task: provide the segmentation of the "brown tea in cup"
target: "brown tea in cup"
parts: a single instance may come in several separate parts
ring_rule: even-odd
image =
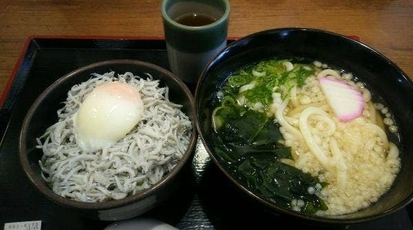
[[[177,22],[183,25],[190,26],[202,26],[210,24],[216,21],[216,18],[213,17],[209,15],[196,13],[189,13],[180,16],[174,19]]]

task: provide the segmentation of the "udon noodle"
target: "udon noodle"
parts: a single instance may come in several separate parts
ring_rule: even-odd
[[[315,177],[320,182],[316,185],[306,189],[307,193],[316,195],[324,201],[328,208],[319,210],[314,214],[323,216],[330,215],[340,215],[354,212],[367,207],[378,200],[391,186],[400,169],[399,148],[388,137],[388,133],[397,133],[397,127],[389,110],[381,103],[373,103],[372,94],[363,83],[355,81],[352,74],[337,70],[319,62],[308,64],[295,63],[288,60],[279,60],[271,63],[263,61],[260,66],[248,66],[230,77],[226,86],[217,96],[221,103],[214,111],[212,117],[214,130],[219,134],[228,120],[228,110],[224,109],[233,106],[244,113],[249,110],[267,114],[278,126],[283,138],[279,141],[282,145],[290,148],[292,157],[279,160],[284,164],[291,166]],[[349,121],[343,122],[335,115],[322,90],[318,79],[326,77],[346,82],[362,93],[365,104],[362,114],[356,118]],[[298,196],[287,205],[293,210],[302,211],[306,202]],[[304,72],[309,75],[301,82],[297,75]],[[281,73],[276,76],[269,76],[273,70],[278,68]],[[266,100],[263,92],[268,89],[270,99]],[[283,83],[273,83],[275,78],[279,78]],[[261,67],[267,65],[272,65],[268,70]]]
[[[327,69],[314,76],[308,78],[304,87],[294,89],[290,99],[282,102],[272,104],[276,120],[281,126],[281,131],[285,139],[285,145],[292,147],[294,160],[285,160],[283,161],[313,175],[318,176],[321,182],[329,183],[319,194],[328,204],[329,210],[318,213],[322,215],[336,215],[350,213],[367,207],[374,202],[389,189],[399,170],[400,166],[399,151],[396,145],[388,140],[383,126],[377,118],[381,116],[376,110],[371,100],[370,92],[361,85],[357,87],[362,90],[364,98],[367,104],[362,116],[348,122],[339,122],[328,105],[316,78],[328,76],[336,78],[342,78],[339,73],[331,69]],[[294,209],[300,209],[296,205]]]
[[[190,139],[192,124],[186,114],[181,111],[182,105],[169,101],[169,87],[160,87],[159,80],[154,80],[148,73],[144,77],[136,76],[129,72],[115,76],[114,71],[102,75],[94,73],[92,78],[78,85],[74,85],[68,93],[63,108],[57,111],[58,117],[58,122],[48,128],[44,134],[38,138],[38,146],[43,152],[43,157],[39,162],[44,180],[49,183],[54,192],[63,197],[86,202],[98,202],[121,199],[149,188],[160,180],[163,176],[174,168],[187,149]],[[111,147],[94,152],[84,152],[76,144],[73,127],[73,116],[79,108],[86,96],[99,84],[115,81],[127,83],[137,88],[141,95],[144,106],[142,121],[127,135]]]

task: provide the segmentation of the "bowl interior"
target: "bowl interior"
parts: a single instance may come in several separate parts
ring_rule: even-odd
[[[224,174],[232,180],[239,188],[264,205],[275,211],[289,214],[310,220],[335,223],[349,223],[365,221],[380,217],[398,210],[406,205],[412,200],[413,188],[413,136],[409,134],[413,127],[413,121],[411,117],[413,113],[413,105],[410,100],[413,96],[413,83],[395,64],[378,52],[357,40],[341,35],[321,30],[300,28],[282,28],[265,31],[250,35],[232,43],[212,60],[205,69],[198,83],[195,94],[195,105],[197,114],[197,127],[201,138],[209,154]],[[402,168],[392,187],[378,202],[366,209],[347,215],[328,217],[305,216],[301,214],[280,208],[253,194],[226,171],[225,167],[216,157],[213,131],[211,123],[212,110],[216,101],[215,96],[230,74],[245,65],[261,60],[271,58],[293,58],[299,57],[322,62],[349,71],[366,83],[373,92],[383,100],[393,113],[399,127],[401,142],[401,154]]]
[[[170,191],[166,191],[171,185],[176,176],[193,155],[197,137],[194,120],[194,101],[191,93],[184,83],[178,79],[170,72],[162,68],[152,64],[135,60],[110,60],[89,65],[78,69],[60,78],[46,89],[35,101],[29,110],[21,130],[19,147],[20,149],[20,158],[23,168],[30,180],[35,186],[39,190],[48,198],[57,203],[71,208],[97,210],[119,207],[135,202],[142,201],[151,195],[156,196],[155,203],[165,198]],[[43,134],[46,129],[57,121],[57,110],[63,107],[62,102],[66,100],[67,93],[73,85],[81,83],[91,78],[90,74],[95,73],[103,74],[114,70],[116,74],[122,74],[126,72],[131,72],[135,75],[143,76],[144,72],[152,75],[153,79],[160,79],[160,87],[169,86],[169,99],[173,102],[183,105],[182,110],[191,119],[193,126],[190,143],[185,154],[173,170],[163,177],[163,179],[146,191],[120,200],[114,200],[106,202],[92,203],[87,203],[70,200],[59,196],[52,191],[46,184],[41,176],[39,162],[43,154],[41,150],[35,148],[36,144],[36,138]]]

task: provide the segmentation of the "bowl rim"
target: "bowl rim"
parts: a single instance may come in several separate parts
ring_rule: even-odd
[[[196,86],[195,93],[196,125],[199,136],[208,154],[213,160],[218,167],[220,172],[228,179],[232,182],[234,186],[248,196],[252,198],[269,210],[276,211],[283,213],[305,220],[312,222],[330,224],[353,224],[365,222],[380,218],[396,212],[407,206],[409,203],[413,202],[413,194],[385,212],[364,217],[358,217],[349,219],[341,218],[338,216],[315,216],[307,215],[284,208],[279,207],[275,204],[265,199],[260,197],[241,184],[224,168],[223,163],[218,160],[206,141],[205,134],[202,127],[201,128],[202,121],[200,120],[199,103],[201,91],[201,87],[208,76],[207,73],[211,67],[213,70],[216,66],[221,64],[220,58],[226,55],[235,47],[244,47],[255,37],[265,35],[273,36],[274,34],[285,35],[290,32],[306,32],[317,33],[335,37],[347,42],[355,44],[364,50],[371,52],[378,57],[387,63],[403,77],[406,82],[413,86],[413,80],[409,78],[403,70],[387,57],[375,49],[359,40],[357,36],[346,35],[322,29],[306,27],[283,27],[264,30],[249,34],[234,41],[216,55],[210,61],[201,73],[201,76]],[[240,55],[241,51],[237,51],[234,55]]]
[[[107,210],[124,207],[145,199],[155,195],[156,192],[159,188],[173,180],[190,159],[193,155],[197,139],[197,130],[195,124],[195,108],[194,99],[191,92],[184,82],[171,72],[164,68],[148,62],[132,59],[114,59],[110,60],[101,61],[82,66],[58,78],[44,90],[40,94],[31,105],[24,118],[19,135],[19,156],[20,164],[26,176],[29,180],[33,187],[48,199],[58,204],[71,208],[85,210]],[[73,200],[63,197],[53,192],[46,184],[33,170],[27,156],[26,136],[27,128],[33,117],[33,115],[37,108],[47,96],[52,91],[61,84],[80,73],[99,67],[110,65],[118,65],[116,64],[135,65],[140,66],[160,72],[168,78],[176,83],[185,95],[188,100],[190,106],[189,110],[193,115],[191,119],[192,127],[190,141],[187,149],[180,160],[173,169],[163,176],[161,180],[154,184],[149,188],[142,191],[134,195],[130,195],[122,199],[116,200],[112,200],[101,202],[85,202]]]

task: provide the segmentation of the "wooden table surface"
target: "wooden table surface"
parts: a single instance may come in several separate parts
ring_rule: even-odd
[[[242,37],[262,30],[285,27],[308,27],[322,29],[346,35],[354,35],[359,36],[362,42],[382,53],[399,66],[413,80],[413,0],[346,0],[342,1],[320,0],[315,1],[309,0],[284,1],[270,0],[229,0],[231,7],[229,30],[229,37]],[[161,0],[5,0],[0,0],[0,92],[3,92],[21,53],[26,40],[32,35],[73,36],[158,36],[163,37],[163,30],[160,10]]]

